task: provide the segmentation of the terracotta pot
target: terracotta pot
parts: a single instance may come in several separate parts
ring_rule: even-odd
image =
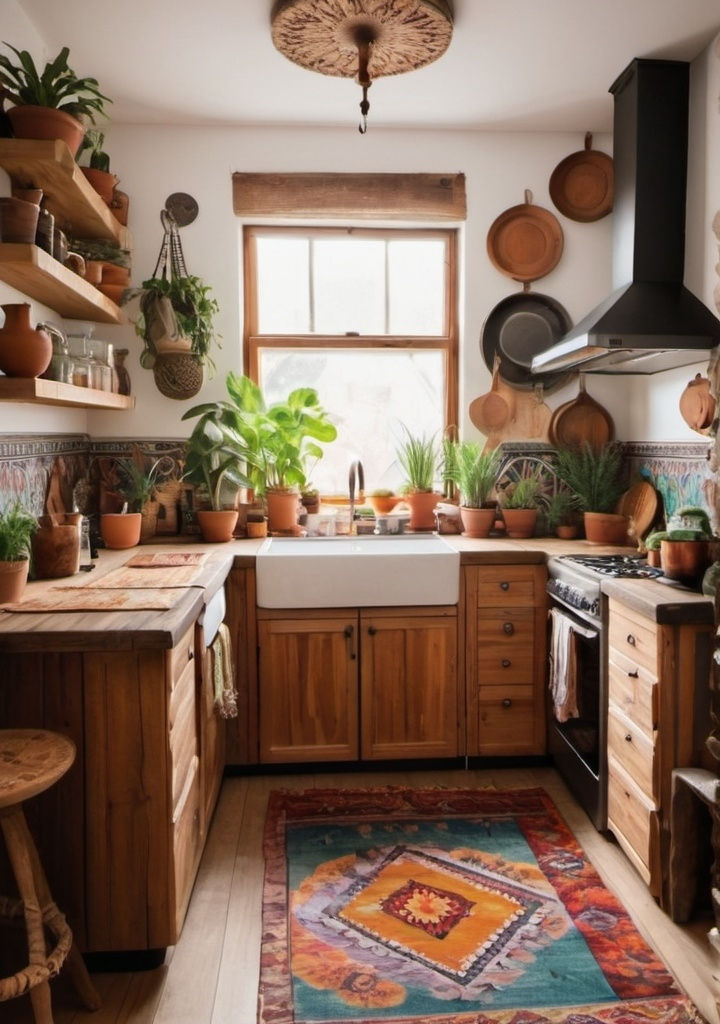
[[[300,502],[298,492],[294,490],[267,488],[266,499],[268,514],[268,528],[271,533],[293,532],[297,525]]]
[[[238,517],[237,509],[229,510],[198,510],[196,514],[203,538],[207,543],[218,543],[231,541]]]
[[[483,538],[488,536],[494,524],[496,513],[495,507],[489,508],[473,508],[465,506],[460,506],[460,514],[463,526],[463,536],[475,538]]]
[[[660,558],[663,574],[668,577],[693,586],[698,584],[701,580],[709,562],[708,545],[707,541],[694,541],[662,540],[660,546]]]
[[[371,495],[367,497],[367,503],[372,507],[376,514],[384,515],[390,513],[401,500],[400,496],[394,495],[375,496]]]
[[[119,223],[127,227],[129,210],[129,197],[126,193],[116,188],[114,191],[111,207],[111,211]]]
[[[107,549],[125,549],[133,547],[139,543],[142,523],[141,513],[105,513],[100,516],[100,532]]]
[[[30,244],[34,243],[37,230],[39,213],[39,205],[12,197],[1,197],[0,202],[0,228],[2,241],[10,243]]]
[[[26,586],[29,568],[29,559],[25,559],[18,561],[0,561],[0,604],[13,603],[20,601]]]
[[[409,493],[403,497],[410,509],[409,529],[419,531],[434,530],[436,523],[434,511],[435,507],[442,497],[439,493],[429,491]]]
[[[100,170],[95,168],[87,167],[82,167],[81,171],[97,194],[101,197],[108,206],[112,203],[114,189],[118,180],[116,176],[110,172]]]
[[[96,286],[101,293],[118,305],[120,305],[122,298],[122,296],[126,286],[117,284],[109,284],[101,283]]]
[[[534,534],[537,518],[537,509],[533,508],[530,509],[526,508],[513,509],[507,508],[502,510],[503,519],[505,524],[506,536],[511,539],[524,539],[532,537]]]
[[[622,515],[611,513],[583,512],[583,518],[586,540],[591,543],[610,545],[625,545],[627,541],[628,518]]]
[[[647,549],[647,561],[648,565],[652,567],[659,568],[661,564],[660,549]]]
[[[14,134],[17,138],[34,139],[60,139],[66,143],[74,158],[85,135],[85,129],[81,122],[64,111],[35,105],[23,105],[10,108],[7,112]]]
[[[47,579],[71,576],[79,572],[80,536],[80,522],[82,517],[80,513],[72,513],[67,515],[55,516],[46,515],[39,518],[39,526],[32,538],[33,574],[39,579]]]
[[[102,261],[94,260],[85,260],[85,280],[94,285],[100,284],[102,279],[104,263]]]
[[[102,283],[107,284],[128,286],[130,282],[130,269],[105,261],[101,261],[102,271]]]
[[[555,531],[556,536],[561,539],[573,539],[577,537],[578,529],[577,525],[561,525],[556,526]]]
[[[36,378],[48,368],[52,355],[52,341],[45,331],[31,327],[30,319],[30,303],[10,303],[2,305],[5,316],[4,326],[0,330],[0,369],[9,377]]]
[[[26,187],[11,183],[11,193],[13,197],[39,206],[43,197],[43,190],[39,188]]]

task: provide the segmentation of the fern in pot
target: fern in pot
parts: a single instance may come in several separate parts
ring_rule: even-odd
[[[488,501],[495,485],[500,461],[498,448],[485,453],[477,442],[468,440],[453,442],[452,457],[444,462],[448,478],[457,486],[460,493],[460,513],[463,526],[463,535],[470,537],[487,537],[494,525],[496,513],[496,502]]]
[[[623,473],[622,450],[616,442],[596,449],[586,441],[585,445],[557,449],[556,474],[563,483],[578,496],[583,512],[585,535],[588,542],[612,545],[623,545],[627,543],[628,519],[614,511],[623,492]]]
[[[537,521],[538,505],[542,488],[542,482],[539,468],[527,476],[521,477],[507,485],[502,492],[500,502],[507,536],[512,539],[524,539],[533,537]]]
[[[19,601],[24,591],[29,571],[32,538],[38,527],[38,520],[18,500],[0,508],[0,604]]]

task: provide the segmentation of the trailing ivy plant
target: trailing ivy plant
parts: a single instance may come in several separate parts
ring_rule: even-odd
[[[219,336],[214,329],[214,318],[219,310],[218,304],[211,294],[211,289],[199,276],[189,276],[155,277],[145,280],[139,288],[127,290],[122,297],[123,305],[135,298],[139,298],[140,313],[134,323],[136,333],[145,343],[140,358],[141,365],[148,370],[153,368],[157,355],[155,343],[162,337],[187,338],[191,341],[191,354],[197,363],[206,365],[212,374],[216,368],[210,354],[213,344],[220,346]]]

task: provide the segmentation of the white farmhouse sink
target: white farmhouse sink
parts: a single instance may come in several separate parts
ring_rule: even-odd
[[[270,538],[263,543],[256,554],[257,605],[266,608],[306,608],[457,604],[459,591],[459,554],[440,536],[415,535],[402,537],[370,536],[323,538]]]

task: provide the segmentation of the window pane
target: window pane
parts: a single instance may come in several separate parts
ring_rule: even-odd
[[[389,322],[388,333],[396,335],[439,335],[444,333],[445,243],[435,239],[403,239],[388,242],[389,289]]]
[[[259,382],[269,403],[284,399],[293,387],[313,386],[338,429],[338,439],[326,447],[326,454],[311,473],[313,485],[325,493],[347,493],[349,464],[356,458],[363,462],[366,492],[382,487],[398,488],[404,479],[395,457],[395,450],[403,435],[403,424],[413,433],[431,435],[441,438],[444,424],[444,354],[439,351],[356,349],[349,350],[327,349],[301,350],[260,348],[259,353]]]
[[[343,335],[352,332],[365,335],[386,333],[385,320],[385,241],[347,237],[313,241],[313,278],[315,313],[314,333]]]
[[[310,332],[309,243],[306,238],[298,237],[257,237],[257,259],[258,319],[259,331],[266,334],[305,334]]]

